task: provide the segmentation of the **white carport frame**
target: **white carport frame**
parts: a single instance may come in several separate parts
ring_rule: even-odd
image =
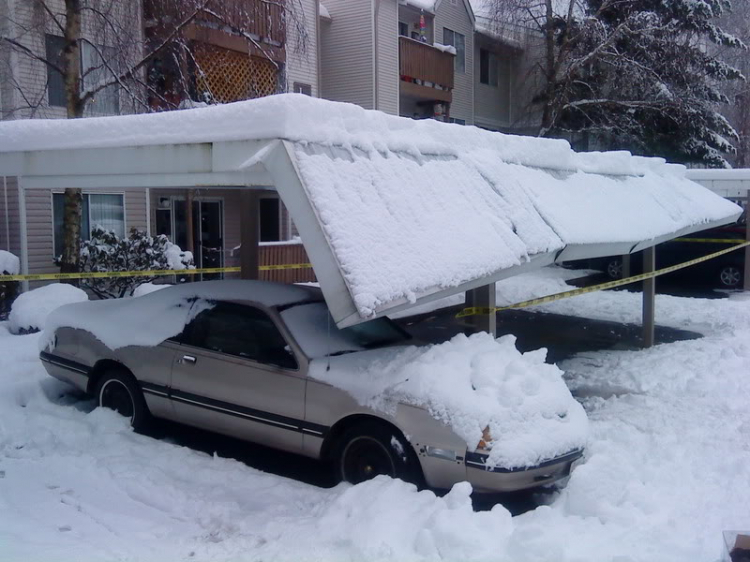
[[[341,328],[455,294],[488,286],[501,279],[555,262],[630,253],[644,249],[674,237],[731,222],[732,218],[687,228],[652,240],[584,245],[569,245],[561,250],[533,255],[528,262],[503,269],[453,287],[437,287],[422,292],[415,302],[397,301],[376,309],[374,316],[365,319],[359,314],[344,276],[301,179],[292,142],[281,139],[156,144],[152,145],[0,152],[0,175],[20,177],[24,189],[59,189],[71,187],[98,190],[137,188],[212,189],[242,189],[242,275],[246,278],[257,278],[257,248],[258,244],[257,193],[263,190],[276,189],[287,207],[301,236],[334,319]],[[474,306],[491,306],[495,290],[476,292],[481,301],[474,301]],[[494,314],[489,319],[480,317],[481,327],[494,332]],[[645,318],[644,323],[653,325],[653,307],[650,307],[650,318]]]

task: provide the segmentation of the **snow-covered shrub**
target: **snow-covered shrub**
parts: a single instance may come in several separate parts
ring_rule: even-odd
[[[97,226],[92,231],[90,239],[82,243],[80,267],[82,272],[112,272],[162,270],[181,270],[193,268],[193,255],[189,252],[185,252],[163,235],[153,237],[133,228],[127,238],[121,238],[111,231],[107,231]],[[156,277],[132,277],[96,278],[82,280],[81,285],[90,290],[100,298],[119,298],[130,295],[140,285],[152,282]]]
[[[80,302],[88,300],[88,295],[82,290],[68,284],[57,283],[41,287],[21,294],[13,303],[9,317],[9,330],[15,334],[21,334],[41,331],[44,327],[49,314],[62,305]]]
[[[0,320],[6,319],[18,290],[18,281],[6,281],[0,283]],[[11,253],[0,249],[0,275],[15,275],[19,274],[20,268],[20,261],[18,257]]]

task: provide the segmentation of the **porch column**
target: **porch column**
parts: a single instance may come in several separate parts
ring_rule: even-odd
[[[466,292],[466,307],[490,308],[494,309],[496,306],[496,295],[495,282]],[[469,317],[471,325],[478,331],[485,331],[495,337],[497,330],[496,313],[492,312],[488,314],[481,314]]]
[[[241,272],[241,278],[257,280],[259,276],[259,240],[260,236],[259,227],[259,200],[257,191],[250,188],[245,188],[240,190],[240,210],[241,246],[240,250]]]
[[[648,348],[654,346],[655,328],[655,278],[651,278],[643,281],[643,306],[642,310],[643,322],[643,347]],[[643,273],[649,273],[655,271],[655,247],[653,246],[643,250]]]

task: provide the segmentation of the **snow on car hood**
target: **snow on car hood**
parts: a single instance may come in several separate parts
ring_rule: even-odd
[[[436,419],[446,424],[465,441],[469,450],[473,452],[482,437],[483,429],[488,426],[493,440],[489,463],[506,468],[533,466],[539,462],[585,446],[588,433],[588,420],[582,407],[572,396],[562,378],[562,370],[545,362],[546,349],[523,353],[517,351],[515,336],[504,336],[496,340],[490,334],[480,333],[469,336],[459,335],[442,344],[425,347],[410,346],[355,353],[331,358],[329,371],[326,359],[313,360],[310,367],[310,376],[348,392],[363,406],[393,414],[399,402],[424,408]]]

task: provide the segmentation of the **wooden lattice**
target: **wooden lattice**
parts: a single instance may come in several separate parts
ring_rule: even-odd
[[[199,96],[204,99],[220,103],[226,103],[266,96],[276,93],[278,86],[278,69],[271,61],[244,53],[207,44],[201,44],[195,48],[196,76],[196,85]]]

